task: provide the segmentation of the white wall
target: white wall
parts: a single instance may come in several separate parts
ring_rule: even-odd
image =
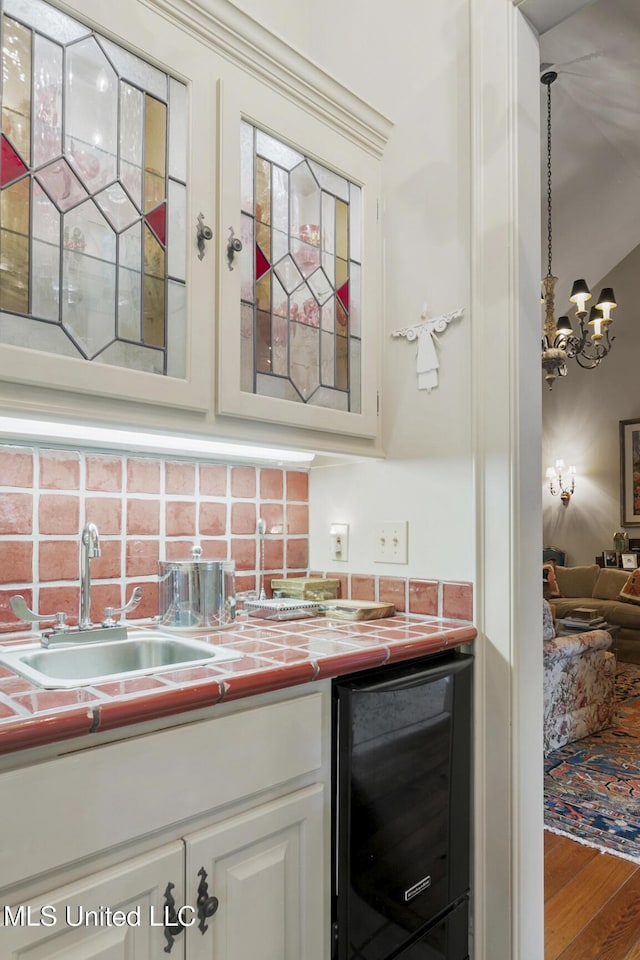
[[[401,0],[390,16],[374,17],[367,0],[329,0],[316,10],[312,57],[388,116],[395,124],[384,159],[385,314],[383,344],[383,438],[386,462],[340,463],[312,470],[310,489],[310,560],[312,568],[338,568],[329,558],[328,525],[333,521],[351,523],[350,554],[344,570],[473,580],[479,636],[476,645],[474,955],[478,960],[540,960],[543,954],[542,852],[542,669],[539,651],[541,612],[538,575],[540,559],[540,393],[538,296],[540,271],[537,242],[539,234],[538,157],[538,43],[505,0],[452,0],[448,3]],[[416,390],[414,349],[407,342],[391,340],[391,331],[417,321],[424,300],[434,314],[465,306],[467,315],[442,335],[440,385],[430,394]],[[377,520],[409,520],[409,562],[405,567],[372,563],[372,525]]]
[[[384,203],[382,221],[385,250],[385,288],[382,412],[385,463],[340,464],[311,471],[310,564],[320,569],[473,580],[473,482],[471,442],[469,276],[470,278],[468,0],[439,4],[405,0],[394,11],[394,18],[372,16],[370,0],[327,0],[317,12],[311,57],[390,118],[395,125],[384,158]],[[416,389],[416,343],[390,337],[392,331],[418,322],[425,302],[432,317],[464,306],[467,315],[451,323],[440,338],[440,385],[430,393]],[[374,521],[409,520],[409,563],[405,566],[372,563]],[[339,565],[329,559],[328,525],[333,520],[351,524],[349,560]],[[341,24],[337,30],[320,29],[321,22]]]
[[[302,53],[311,58],[311,43],[313,19],[310,13],[311,4],[306,4],[304,0],[294,3],[289,0],[271,0],[267,3],[263,0],[228,0],[236,7],[260,23]]]
[[[558,496],[552,498],[547,483],[543,484],[543,508],[544,542],[567,550],[569,564],[594,563],[594,557],[606,549],[613,549],[613,533],[622,529],[620,513],[619,420],[640,418],[640,395],[636,387],[640,354],[640,335],[636,308],[637,278],[640,274],[640,246],[634,250],[601,282],[592,284],[592,292],[596,297],[602,286],[613,286],[619,306],[613,313],[612,334],[617,336],[610,355],[594,370],[582,370],[571,360],[567,377],[557,381],[551,391],[545,390],[543,396],[543,466],[553,465],[558,458],[577,466],[576,493],[567,507],[563,507]],[[626,528],[631,537],[640,536],[639,528],[631,526]],[[565,312],[565,305],[557,303],[557,312]]]
[[[538,295],[539,289],[539,98],[537,41],[507,0],[402,0],[380,17],[367,0],[329,0],[314,7],[310,56],[395,122],[384,163],[385,313],[383,344],[383,434],[386,462],[339,463],[312,469],[310,488],[310,566],[337,569],[329,560],[328,524],[339,521],[351,523],[350,556],[343,570],[473,580],[479,636],[476,644],[474,938],[475,960],[539,960],[543,956],[542,795],[542,669],[539,647],[542,617],[539,591],[540,537],[540,392]],[[440,386],[430,394],[416,391],[414,350],[407,342],[390,340],[391,331],[417,321],[425,299],[434,314],[465,306],[467,315],[442,335]],[[374,520],[409,520],[409,563],[405,566],[376,565],[371,557]]]

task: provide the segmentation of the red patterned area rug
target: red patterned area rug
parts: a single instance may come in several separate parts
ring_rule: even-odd
[[[640,665],[619,661],[616,682],[617,718],[610,728],[551,752],[545,759],[544,791],[545,805],[544,820],[545,828],[602,850],[640,863]]]

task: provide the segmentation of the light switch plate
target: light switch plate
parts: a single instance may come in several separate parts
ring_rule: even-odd
[[[374,524],[374,545],[373,558],[374,562],[407,564],[408,560],[408,521],[392,521]]]

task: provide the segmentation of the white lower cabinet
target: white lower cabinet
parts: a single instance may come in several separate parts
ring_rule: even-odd
[[[187,897],[191,894],[190,884],[208,884],[202,897],[216,898],[217,903],[209,899],[209,911],[216,911],[202,923],[208,928],[191,927],[187,932],[187,960],[323,960],[323,917],[324,857],[322,819],[323,786],[318,783],[186,837]]]
[[[155,960],[162,956],[168,942],[164,932],[165,893],[170,882],[174,885],[168,892],[180,906],[184,901],[184,844],[178,841],[51,891],[32,901],[2,906],[0,933],[0,955],[3,960]],[[182,958],[181,947],[172,951],[173,955]]]
[[[323,784],[316,784],[229,818],[158,849],[56,889],[32,901],[3,906],[0,930],[0,955],[3,960],[151,960],[168,954],[175,960],[323,960],[323,853]]]
[[[259,700],[226,715],[127,739],[0,773],[4,831],[0,851],[0,960],[188,960],[327,960],[329,953],[329,735],[327,687],[319,684],[313,691],[277,701]]]

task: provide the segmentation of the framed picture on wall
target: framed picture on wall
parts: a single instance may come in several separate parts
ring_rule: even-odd
[[[618,565],[617,555],[616,551],[606,550],[603,553],[603,559],[604,567],[617,567]]]
[[[635,570],[638,566],[638,554],[631,552],[629,553],[621,553],[622,566],[624,570]]]
[[[640,419],[619,421],[620,449],[620,478],[621,500],[621,522],[623,526],[640,526]]]

